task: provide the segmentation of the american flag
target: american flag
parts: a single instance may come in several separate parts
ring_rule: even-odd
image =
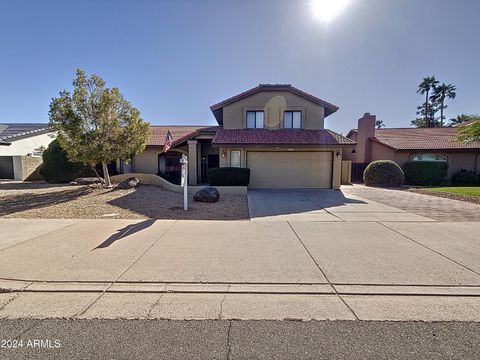
[[[165,153],[171,148],[172,144],[173,137],[170,132],[171,131],[167,131],[167,132],[163,148],[163,150]]]

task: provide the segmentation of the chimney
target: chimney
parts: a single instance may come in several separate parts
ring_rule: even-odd
[[[375,135],[375,130],[376,116],[369,113],[365,113],[362,118],[358,119],[358,123],[357,144],[355,150],[355,158],[357,163],[366,163],[370,162],[370,143],[369,138],[374,137]]]

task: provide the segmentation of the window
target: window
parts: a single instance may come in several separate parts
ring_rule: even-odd
[[[297,128],[295,129],[301,128],[301,111],[285,111],[284,114],[284,128]]]
[[[247,120],[246,122],[247,128],[263,128],[264,126],[264,112],[262,111],[247,111]]]
[[[230,153],[230,167],[241,167],[241,155],[240,150],[231,150]]]
[[[412,157],[412,161],[420,161],[439,162],[446,162],[448,161],[447,157],[439,154],[417,154]]]

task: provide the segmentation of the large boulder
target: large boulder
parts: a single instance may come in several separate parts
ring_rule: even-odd
[[[70,183],[73,185],[88,185],[105,184],[105,180],[103,178],[91,177],[80,177],[82,178],[77,178]]]
[[[138,186],[140,182],[138,178],[134,177],[131,177],[121,182],[117,185],[117,189],[129,189],[134,188]]]
[[[220,195],[217,189],[213,187],[207,187],[197,192],[194,196],[194,201],[201,202],[206,202],[213,203],[218,201],[220,196]]]

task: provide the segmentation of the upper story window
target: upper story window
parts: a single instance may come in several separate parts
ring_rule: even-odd
[[[264,112],[262,111],[247,111],[246,114],[247,119],[246,120],[246,127],[249,128],[263,128],[264,126]]]
[[[446,156],[438,154],[417,154],[412,157],[412,161],[420,161],[439,162],[447,162],[448,160]]]
[[[290,128],[297,129],[301,128],[301,111],[285,111],[284,114],[284,128]]]

